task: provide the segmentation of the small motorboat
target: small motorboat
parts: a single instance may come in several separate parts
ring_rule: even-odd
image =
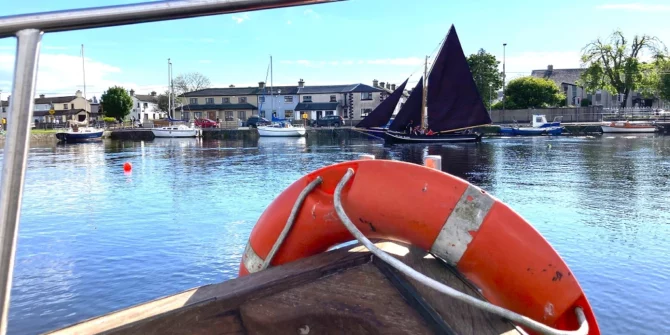
[[[653,123],[643,122],[637,123],[633,123],[629,121],[623,122],[612,122],[602,123],[601,128],[603,133],[653,133],[659,130]]]
[[[555,117],[553,122],[548,122],[545,115],[532,115],[532,122],[530,127],[521,127],[517,125],[513,126],[501,126],[499,133],[504,135],[515,136],[531,136],[552,135],[554,136],[561,135],[564,128],[561,125],[562,116]]]
[[[299,126],[294,126],[289,122],[273,122],[270,126],[261,126],[257,127],[258,132],[261,137],[301,137],[305,135],[306,131],[305,127]]]
[[[76,125],[72,125],[65,131],[57,132],[55,136],[59,141],[71,143],[75,142],[79,142],[92,141],[101,139],[104,131],[104,129],[97,128],[91,127],[80,127]]]
[[[574,274],[558,254],[533,226],[496,198],[463,180],[440,171],[441,156],[426,156],[424,166],[397,161],[377,160],[369,156],[364,159],[331,165],[307,174],[288,187],[266,208],[253,229],[240,262],[238,278],[221,283],[203,286],[85,321],[51,334],[161,334],[165,333],[314,334],[504,334],[601,334],[594,313]],[[360,245],[342,245],[351,240],[358,241]]]
[[[154,128],[150,128],[155,137],[160,138],[182,138],[197,137],[197,130],[196,128],[181,124],[182,125],[173,125],[162,127]]]

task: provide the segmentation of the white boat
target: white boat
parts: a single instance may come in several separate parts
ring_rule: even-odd
[[[179,138],[196,137],[197,133],[197,129],[184,125],[179,125],[177,126],[170,126],[155,128],[151,129],[155,137],[160,138]]]
[[[305,135],[306,131],[304,127],[300,126],[296,127],[287,122],[280,123],[274,123],[269,126],[261,126],[257,128],[258,132],[261,137],[301,137]]]
[[[658,130],[654,124],[646,123],[632,123],[627,121],[625,122],[617,122],[605,123],[601,125],[602,132],[605,133],[653,133]]]

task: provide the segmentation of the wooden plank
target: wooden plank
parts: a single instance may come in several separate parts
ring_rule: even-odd
[[[423,299],[437,311],[456,334],[504,334],[509,335],[514,334],[519,335],[521,334],[514,325],[500,317],[486,312],[467,304],[444,295],[411,279],[404,275],[396,272],[410,282]],[[459,275],[456,270],[450,267],[444,262],[435,258],[425,251],[415,247],[396,244],[395,248],[388,246],[384,250],[394,250],[391,254],[416,270],[431,278],[441,282],[459,291],[484,300],[482,296],[475,287]],[[377,264],[384,262],[375,257],[373,262]]]
[[[211,317],[234,310],[241,304],[248,300],[265,296],[292,287],[301,285],[350,267],[370,262],[370,254],[363,252],[350,252],[344,248],[330,252],[321,254],[240,278],[233,279],[222,283],[204,286],[98,317],[84,321],[50,333],[59,335],[108,333],[129,334],[140,333],[153,329],[172,329],[177,332],[185,319],[193,317],[196,321],[203,320],[211,320]],[[188,329],[182,329],[183,333],[190,333]],[[217,306],[205,306],[213,303]],[[192,314],[187,312],[193,308]]]
[[[240,308],[240,314],[246,329],[251,334],[390,334],[422,334],[431,333],[431,329],[419,314],[408,304],[394,287],[376,267],[370,264],[365,264],[302,286],[295,287],[266,297],[245,303]]]

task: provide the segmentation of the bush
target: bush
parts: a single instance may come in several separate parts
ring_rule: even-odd
[[[116,121],[117,120],[113,117],[104,117],[103,120],[105,123],[115,123]]]
[[[565,96],[554,82],[548,79],[532,77],[523,77],[510,81],[505,91],[506,103],[510,109],[514,108],[519,109],[551,107],[560,105],[562,100],[565,100]]]

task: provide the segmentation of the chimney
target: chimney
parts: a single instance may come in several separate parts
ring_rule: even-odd
[[[549,73],[550,72],[553,72],[553,65],[548,65],[547,69]]]
[[[155,97],[157,93],[154,91],[153,91],[150,93],[152,94],[150,95]]]
[[[45,95],[44,94],[40,94],[39,97],[43,99],[44,97],[45,99]]]
[[[386,85],[386,89],[390,89],[390,83],[387,82]]]
[[[132,88],[129,92],[130,95],[133,96],[134,96],[135,92]],[[80,93],[79,90],[78,92]]]
[[[378,87],[379,83],[378,80],[374,79],[373,82],[373,87],[376,87],[374,88]]]
[[[258,83],[260,89],[264,89],[265,87],[265,82],[262,82],[262,81]]]
[[[235,88],[235,85],[231,85],[233,84],[229,85],[229,88]]]
[[[379,85],[380,88],[384,88],[385,87],[385,83],[384,82],[380,82]]]
[[[396,84],[391,84],[391,90],[394,91],[396,90]]]
[[[298,83],[298,87],[300,88],[304,88],[304,83],[305,83],[303,79],[301,78]]]
[[[76,93],[76,97],[82,97],[82,92],[79,90],[77,90]],[[132,93],[131,94],[132,96]]]

